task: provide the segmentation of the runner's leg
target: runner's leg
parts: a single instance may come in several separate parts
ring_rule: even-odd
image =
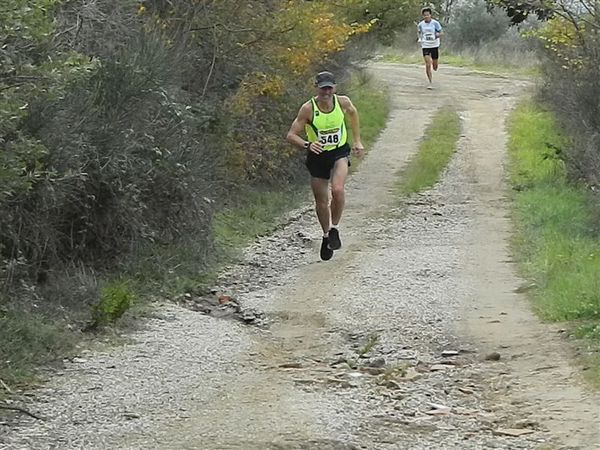
[[[426,74],[430,83],[432,82],[432,59],[430,55],[425,55],[424,58],[425,64]]]
[[[333,226],[337,226],[341,219],[345,203],[345,183],[348,173],[348,157],[344,157],[337,160],[332,171],[331,188],[332,193],[331,210],[331,217]]]
[[[327,234],[330,228],[330,218],[329,195],[329,180],[321,178],[311,177],[311,186],[315,200],[316,213],[320,224],[323,230],[325,236]]]

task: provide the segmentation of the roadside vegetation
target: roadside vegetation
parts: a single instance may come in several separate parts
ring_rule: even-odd
[[[457,112],[451,109],[442,108],[434,115],[431,123],[424,132],[424,137],[420,143],[417,153],[400,172],[397,187],[401,194],[407,195],[419,192],[431,187],[439,180],[442,173],[456,150],[461,128],[460,118]]]
[[[524,271],[536,284],[531,294],[539,313],[549,320],[566,322],[584,348],[588,376],[600,385],[600,256],[600,196],[598,192],[600,181],[600,79],[597,75],[600,41],[600,13],[597,2],[586,0],[526,3],[515,0],[494,0],[495,4],[505,8],[512,22],[518,24],[533,16],[544,20],[543,25],[529,34],[539,42],[539,52],[541,56],[539,88],[536,98],[537,106],[525,105],[518,110],[511,124],[512,181],[519,191],[515,198],[515,213],[521,229],[518,239]]]
[[[418,1],[408,0],[388,9],[389,0],[372,1],[366,15],[363,0],[346,0],[341,5],[326,1],[275,2],[260,0],[211,2],[107,0],[93,2],[52,0],[4,1],[0,9],[0,60],[0,234],[0,380],[14,387],[37,365],[59,360],[92,332],[109,327],[151,296],[180,293],[208,283],[219,266],[234,255],[237,247],[273,228],[273,217],[301,201],[306,178],[302,153],[286,144],[283,137],[302,101],[313,93],[311,82],[316,70],[334,70],[341,81],[340,92],[349,92],[361,110],[365,138],[376,134],[385,121],[385,96],[366,82],[347,61],[361,61],[370,42],[389,40],[398,27],[403,27],[418,12]]]
[[[538,315],[550,321],[567,323],[569,328],[579,337],[589,339],[589,350],[600,350],[600,245],[600,207],[584,183],[570,181],[562,154],[572,143],[565,134],[560,134],[555,115],[529,101],[521,105],[512,115],[509,125],[510,139],[509,148],[510,156],[509,173],[514,192],[514,215],[517,231],[514,243],[514,250],[525,277],[532,283],[528,291]],[[600,383],[600,359],[596,359],[591,371],[596,381]]]

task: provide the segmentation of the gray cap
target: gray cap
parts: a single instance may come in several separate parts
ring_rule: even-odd
[[[336,84],[334,75],[330,72],[326,71],[324,71],[317,74],[315,80],[317,88],[331,87],[335,87]]]

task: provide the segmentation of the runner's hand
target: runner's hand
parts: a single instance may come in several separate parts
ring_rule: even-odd
[[[313,152],[311,153],[319,154],[323,152],[323,150],[321,144],[318,142],[312,142],[309,146],[309,151]]]
[[[354,156],[360,159],[364,156],[364,148],[363,144],[359,141],[352,144],[352,152]]]

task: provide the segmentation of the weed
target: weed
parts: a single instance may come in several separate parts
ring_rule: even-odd
[[[101,290],[101,294],[99,302],[92,307],[92,320],[91,329],[115,323],[131,306],[136,297],[127,282],[122,280],[118,280],[110,283]]]
[[[379,335],[374,333],[370,335],[369,335],[365,344],[357,350],[357,355],[358,353],[359,357],[367,355],[377,344],[379,340]]]

